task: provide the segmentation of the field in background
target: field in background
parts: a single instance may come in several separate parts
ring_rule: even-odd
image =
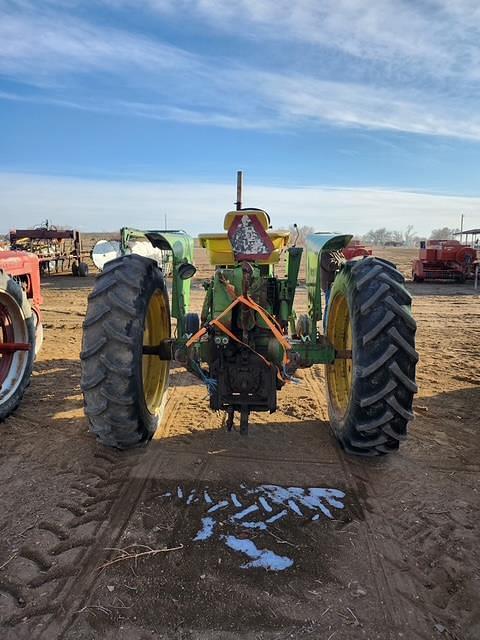
[[[149,448],[123,453],[97,446],[83,414],[79,377],[82,322],[94,277],[53,276],[43,281],[45,340],[28,393],[16,414],[1,425],[0,472],[0,636],[7,640],[88,640],[94,637],[116,640],[173,639],[192,640],[282,640],[288,638],[331,640],[439,640],[477,640],[480,636],[480,557],[479,553],[480,455],[479,423],[480,391],[480,297],[470,285],[409,284],[418,325],[418,393],[410,436],[396,456],[371,460],[347,458],[329,432],[322,366],[299,372],[300,384],[287,386],[279,395],[279,410],[274,415],[254,414],[249,438],[223,431],[223,416],[209,412],[206,388],[182,367],[173,364],[169,397],[162,426]],[[288,571],[272,572],[259,567],[245,568],[247,557],[224,544],[236,514],[232,494],[246,507],[251,503],[250,490],[262,483],[299,487],[333,488],[346,494],[340,504],[315,522],[304,508],[299,515],[292,510],[266,533],[255,529],[245,535],[259,548],[293,561]],[[218,503],[227,500],[225,511],[215,512],[215,535],[209,540],[195,540],[210,507],[204,492]],[[210,273],[204,252],[196,249],[198,273],[193,283],[192,307],[199,311],[202,298],[201,280]],[[387,249],[375,253],[396,263],[407,276],[416,250]],[[297,308],[306,309],[305,289],[300,287]],[[130,560],[126,553],[146,553]]]

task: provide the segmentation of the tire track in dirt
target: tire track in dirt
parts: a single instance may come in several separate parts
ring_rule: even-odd
[[[52,517],[36,523],[25,542],[0,572],[0,594],[9,598],[9,607],[2,607],[3,638],[21,639],[60,637],[96,580],[96,569],[105,555],[104,548],[115,546],[147,484],[150,472],[157,460],[147,451],[118,452],[99,447],[94,454],[93,461],[80,471],[68,485],[77,494],[58,503]],[[181,399],[178,389],[173,389],[169,394],[161,433],[167,433]],[[130,482],[131,471],[141,464],[143,479]]]
[[[162,464],[162,459],[158,457],[158,452],[150,447],[141,453],[129,467],[130,477],[125,478],[119,490],[115,492],[115,496],[97,531],[93,544],[88,548],[88,552],[82,557],[80,569],[66,584],[57,601],[62,613],[51,618],[37,638],[43,637],[49,640],[62,637],[85,606],[94,591],[95,584],[100,575],[99,567],[110,558],[111,550],[117,546],[137,507]],[[190,405],[191,398],[178,387],[174,387],[169,394],[161,427],[156,435],[156,439],[167,438],[178,415],[182,410],[182,404]],[[207,458],[198,470],[198,481],[199,481],[208,462]],[[107,486],[111,483],[107,476],[102,482]],[[107,457],[112,455],[108,450],[104,450]],[[125,452],[114,455],[125,456]],[[135,472],[141,470],[139,478]],[[180,516],[178,527],[182,523]]]
[[[95,536],[78,562],[78,570],[66,580],[56,600],[56,615],[46,622],[45,626],[36,637],[55,638],[60,637],[69,626],[81,608],[93,587],[98,576],[98,568],[109,553],[104,549],[114,547],[121,536],[144,490],[149,478],[149,473],[156,463],[156,458],[149,454],[148,448],[139,452],[117,452],[102,448],[96,456],[127,472],[120,478],[112,477],[109,465],[90,467],[88,471],[97,475],[99,481],[93,491],[87,486],[84,491],[86,496],[82,504],[94,504],[96,508],[93,512],[74,513],[75,517],[70,524],[71,529],[79,528],[87,522],[96,521]],[[161,431],[162,435],[167,433],[180,400],[177,388],[169,392]],[[141,463],[143,477],[132,482],[130,477],[133,469]],[[112,484],[118,484],[117,488],[107,496],[106,492],[112,488]],[[125,465],[124,458],[133,453],[131,460]],[[108,506],[101,506],[106,502]]]
[[[426,622],[423,609],[425,604],[417,597],[418,588],[411,576],[405,569],[398,539],[394,534],[391,521],[382,506],[382,502],[376,494],[375,485],[377,480],[369,470],[370,460],[364,459],[358,462],[347,456],[339,447],[335,447],[338,460],[348,484],[354,489],[361,510],[364,514],[366,529],[362,531],[363,539],[362,548],[367,550],[371,569],[376,585],[378,600],[381,605],[387,628],[403,633],[408,629],[410,639],[428,640],[432,638],[432,624]],[[321,419],[328,422],[323,373],[314,366],[305,373],[304,380],[315,400]],[[389,477],[389,499],[399,499],[399,483]]]
[[[94,546],[103,524],[108,517],[116,498],[116,492],[112,492],[112,485],[122,487],[137,454],[121,460],[108,452],[96,451],[94,455],[94,463],[81,471],[67,487],[76,491],[76,496],[59,502],[50,517],[39,521],[31,530],[25,543],[20,546],[14,557],[0,573],[0,592],[11,596],[8,608],[3,607],[4,638],[33,638],[41,635],[45,621],[43,617],[61,611],[64,594],[68,591],[69,585],[78,579],[82,560]]]

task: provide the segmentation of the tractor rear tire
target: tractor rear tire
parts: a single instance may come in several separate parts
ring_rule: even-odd
[[[185,329],[185,333],[189,336],[193,335],[199,331],[200,327],[200,319],[198,313],[186,313],[184,323]]]
[[[367,257],[347,262],[336,277],[331,290],[327,310],[326,333],[340,355],[333,364],[326,367],[326,376],[330,423],[336,436],[348,453],[371,456],[390,453],[397,450],[401,441],[406,439],[408,422],[413,419],[413,397],[416,392],[415,371],[418,355],[415,349],[416,323],[411,314],[411,297],[404,285],[404,278],[392,263],[376,257]]]
[[[170,338],[171,330],[168,296],[163,275],[155,261],[135,254],[122,256],[107,263],[95,282],[94,291],[90,294],[84,326],[81,359],[81,386],[84,398],[84,408],[90,423],[91,430],[104,445],[121,449],[126,449],[147,443],[153,436],[161,419],[165,402],[170,361],[160,360],[159,355],[143,355],[143,346],[157,346],[161,340]]]
[[[34,315],[25,293],[20,285],[6,273],[0,270],[0,342],[12,343],[17,342],[31,345],[29,351],[17,351],[13,353],[0,355],[0,422],[4,421],[18,406],[30,382],[35,356],[36,331]]]

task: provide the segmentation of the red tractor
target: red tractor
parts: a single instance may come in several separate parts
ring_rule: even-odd
[[[372,255],[372,249],[367,247],[359,240],[352,240],[347,247],[343,248],[342,252],[344,256],[347,261],[357,257],[361,257],[368,256]]]
[[[462,244],[456,240],[429,240],[420,244],[419,257],[412,264],[412,276],[414,281],[421,282],[425,280],[455,280],[459,282],[464,282],[468,278],[473,277],[473,264],[476,259],[476,249]]]
[[[39,261],[36,255],[21,251],[0,251],[0,423],[16,409],[29,383],[35,357],[40,349],[43,339],[40,306],[43,301],[41,295]]]

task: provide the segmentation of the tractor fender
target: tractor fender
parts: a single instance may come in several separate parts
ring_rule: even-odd
[[[129,240],[148,240],[153,247],[170,252],[172,256],[172,279],[171,312],[172,317],[177,318],[179,334],[183,334],[185,317],[189,309],[191,283],[189,278],[182,278],[181,271],[183,265],[192,264],[193,260],[194,241],[185,231],[141,230],[123,227],[121,231],[121,253],[126,254]]]
[[[307,286],[309,315],[315,324],[318,320],[322,318],[322,300],[321,296],[322,288],[322,257],[333,252],[339,252],[349,244],[353,236],[349,234],[342,234],[323,233],[319,232],[307,236],[306,241],[306,254],[307,258],[306,275],[306,282]]]

